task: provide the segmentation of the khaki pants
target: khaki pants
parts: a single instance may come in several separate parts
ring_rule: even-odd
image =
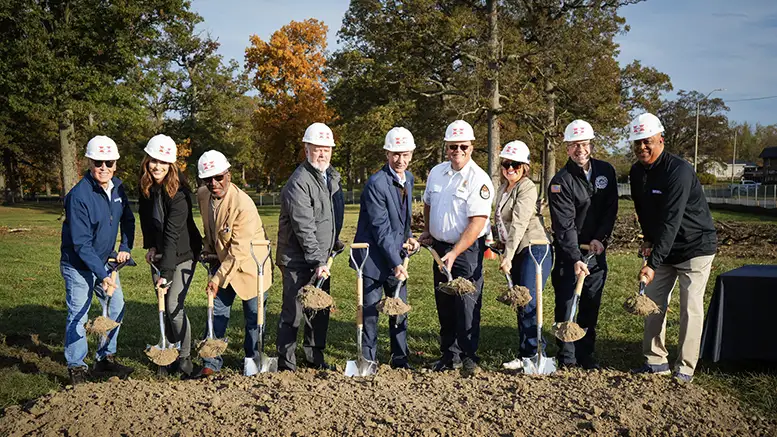
[[[646,317],[644,328],[643,353],[648,364],[655,365],[668,363],[668,353],[665,342],[666,320],[666,313],[674,286],[678,279],[680,287],[680,312],[679,353],[674,370],[687,375],[693,375],[699,355],[704,316],[704,296],[714,255],[696,257],[676,265],[662,265],[656,270],[654,280],[646,287],[645,294],[655,302],[663,312]]]

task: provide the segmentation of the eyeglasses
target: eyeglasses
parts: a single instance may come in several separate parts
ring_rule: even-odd
[[[579,142],[575,143],[568,143],[568,148],[590,148],[591,143],[589,142]]]
[[[505,161],[501,163],[501,166],[506,170],[512,167],[513,169],[517,169],[519,168],[521,164],[520,162],[510,161]]]
[[[452,144],[448,146],[448,147],[450,151],[455,151],[458,149],[459,149],[464,152],[465,151],[469,148],[469,145],[458,145]]]
[[[225,174],[222,174],[209,177],[203,178],[202,179],[205,184],[209,184],[214,180],[221,183],[226,176],[226,172]]]
[[[107,168],[112,168],[115,164],[116,160],[92,160],[94,168],[101,168],[104,163]]]

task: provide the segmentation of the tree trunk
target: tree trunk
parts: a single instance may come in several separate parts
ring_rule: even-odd
[[[5,181],[8,187],[4,187],[5,204],[14,204],[15,202],[16,189],[15,182],[17,179],[15,175],[15,171],[12,152],[8,149],[4,149],[3,159],[5,170]]]
[[[60,146],[62,169],[63,195],[67,193],[78,181],[77,155],[75,143],[73,141],[74,132],[73,117],[73,111],[68,109],[62,112],[60,116],[59,128]]]
[[[487,0],[487,4],[489,25],[489,76],[488,83],[490,94],[489,100],[488,123],[488,172],[495,187],[499,187],[500,173],[499,167],[500,137],[499,112],[501,108],[499,98],[499,69],[498,60],[499,56],[498,29],[497,0]]]
[[[556,125],[555,116],[556,96],[554,83],[547,81],[545,87],[547,110],[543,142],[544,147],[542,193],[543,203],[546,203],[547,191],[551,180],[556,172],[555,141]]]
[[[51,197],[52,194],[51,183],[47,181],[46,183],[45,181],[45,192],[47,197]]]

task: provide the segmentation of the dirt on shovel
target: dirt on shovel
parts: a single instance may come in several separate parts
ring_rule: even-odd
[[[660,313],[660,310],[653,300],[644,295],[637,295],[628,297],[623,305],[624,309],[629,313],[640,316],[647,316]]]
[[[527,305],[532,299],[529,289],[524,286],[516,285],[511,288],[506,289],[495,299],[499,302],[510,306],[516,313],[521,308]]]
[[[198,352],[199,356],[203,358],[214,358],[222,355],[227,348],[228,344],[224,341],[219,339],[211,339],[209,338],[202,342]]]
[[[172,364],[178,357],[179,353],[177,349],[173,348],[160,349],[160,348],[152,346],[153,347],[148,348],[145,353],[152,362],[160,366],[166,366]]]
[[[324,291],[312,285],[306,285],[297,293],[297,300],[302,304],[303,308],[315,311],[323,310],[333,306],[334,302],[331,296]]]
[[[476,291],[474,284],[470,281],[464,278],[458,277],[449,282],[445,283],[441,283],[439,286],[441,291],[454,295],[464,295],[472,293]]]
[[[399,298],[383,298],[377,305],[378,311],[390,316],[397,316],[405,314],[409,312],[413,308],[407,304]]]
[[[103,335],[120,325],[120,324],[109,318],[104,316],[100,316],[89,322],[85,325],[86,332],[90,334]]]
[[[553,335],[559,339],[564,342],[573,342],[582,339],[586,333],[578,324],[573,322],[565,321],[558,324],[551,329]]]

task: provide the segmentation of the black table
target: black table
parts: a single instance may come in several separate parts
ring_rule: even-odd
[[[746,265],[718,276],[710,305],[707,312],[702,339],[701,352],[702,359],[714,361],[753,360],[777,362],[777,294],[777,265]]]

